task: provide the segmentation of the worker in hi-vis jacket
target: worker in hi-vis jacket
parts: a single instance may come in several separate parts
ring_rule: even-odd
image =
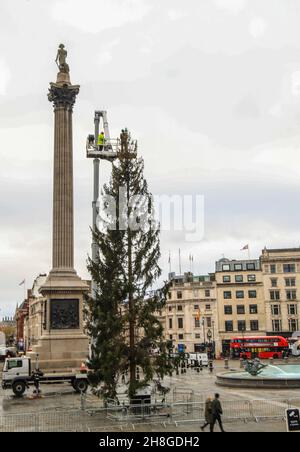
[[[98,141],[99,150],[102,151],[104,146],[105,138],[104,132],[102,132],[99,134]]]

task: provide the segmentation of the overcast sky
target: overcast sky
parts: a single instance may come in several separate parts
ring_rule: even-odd
[[[300,246],[300,214],[299,210],[300,168],[300,0],[67,0],[0,0],[0,205],[1,209],[0,240],[0,316],[13,313],[16,303],[22,301],[23,289],[17,285],[25,278],[28,289],[37,274],[51,270],[52,161],[53,157],[53,112],[47,96],[49,82],[55,80],[57,70],[54,62],[58,44],[64,42],[68,51],[72,82],[82,86],[74,112],[75,251],[77,272],[87,278],[86,257],[90,250],[90,237],[92,185],[92,162],[85,158],[85,141],[87,134],[93,131],[93,111],[104,108],[108,110],[112,136],[116,136],[122,127],[127,126],[139,141],[139,149],[145,160],[146,174],[152,192],[156,194],[203,194],[205,198],[205,237],[200,243],[186,243],[183,233],[162,233],[162,266],[166,278],[168,270],[168,249],[172,251],[173,270],[178,272],[177,248],[182,248],[183,270],[189,270],[188,255],[193,252],[195,272],[206,273],[214,270],[214,262],[224,255],[229,258],[247,258],[247,253],[239,251],[245,244],[250,243],[251,257],[257,257],[264,246],[273,247]],[[108,177],[109,165],[104,163],[101,172],[102,181]]]

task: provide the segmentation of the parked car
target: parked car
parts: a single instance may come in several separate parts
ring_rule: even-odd
[[[4,362],[6,358],[11,358],[16,356],[16,351],[15,347],[1,347],[0,350],[0,362]]]

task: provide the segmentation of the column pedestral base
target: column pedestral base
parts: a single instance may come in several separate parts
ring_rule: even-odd
[[[37,353],[39,356],[39,361],[41,370],[48,369],[46,370],[68,369],[79,368],[82,362],[88,358],[89,348],[89,340],[84,332],[83,323],[83,310],[84,296],[89,290],[88,285],[77,275],[75,270],[71,269],[53,269],[50,273],[45,283],[40,289],[41,294],[45,300],[44,309],[44,322],[42,334],[37,343],[27,355],[35,361]]]

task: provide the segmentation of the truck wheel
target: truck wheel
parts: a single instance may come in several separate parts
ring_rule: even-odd
[[[21,397],[24,393],[26,389],[26,386],[24,382],[22,381],[16,381],[18,382],[14,382],[12,386],[12,389],[14,393],[17,397]]]
[[[74,388],[77,393],[84,393],[86,392],[88,388],[88,384],[87,380],[83,380],[84,379],[80,380],[75,380],[74,384],[73,385]]]

